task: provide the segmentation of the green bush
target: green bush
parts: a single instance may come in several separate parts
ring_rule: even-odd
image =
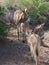
[[[11,7],[9,6],[16,7],[16,9],[20,9],[21,7],[22,11],[26,6],[29,10],[29,14],[31,17],[31,21],[32,23],[41,22],[45,22],[47,19],[47,14],[49,11],[49,1],[47,0],[5,0],[5,5]],[[48,2],[47,3],[47,1],[48,1]]]
[[[5,24],[3,20],[1,20],[1,18],[4,14],[3,8],[0,6],[0,39],[2,39],[6,38],[7,35],[9,30],[10,30],[10,26]]]
[[[6,38],[8,32],[10,28],[11,27],[4,24],[4,23],[0,21],[0,39],[2,39]]]
[[[45,22],[43,21],[47,20],[47,14],[49,11],[49,2],[48,2],[45,0],[15,0],[11,1],[13,0],[8,0],[8,4],[10,4],[10,6],[16,6],[18,8],[24,9],[26,6],[29,10],[29,15],[30,13],[32,23],[41,22]]]

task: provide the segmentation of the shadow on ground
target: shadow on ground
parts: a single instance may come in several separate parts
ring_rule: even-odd
[[[32,65],[33,62],[31,60],[29,49],[27,45],[21,42],[19,42],[16,40],[17,41],[8,40],[0,42],[0,65],[22,65],[31,64]]]
[[[0,42],[0,65],[35,65],[35,62],[31,59],[29,47],[28,48],[27,44],[20,42],[22,41],[16,41],[18,40],[15,41],[11,40],[8,40]],[[47,63],[43,62],[42,62],[41,61],[40,65],[49,65],[48,61]]]

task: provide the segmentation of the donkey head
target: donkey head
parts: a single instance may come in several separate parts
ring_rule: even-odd
[[[14,13],[14,17],[13,18],[16,24],[20,23],[21,22],[30,22],[30,19],[28,13],[28,9],[26,7],[23,11],[19,10],[16,10]]]
[[[28,9],[26,8],[22,11],[23,15],[22,18],[22,22],[30,22],[30,18],[28,14]]]

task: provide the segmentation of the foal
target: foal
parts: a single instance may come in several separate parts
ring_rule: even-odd
[[[28,45],[29,45],[32,58],[34,57],[34,59],[36,63],[36,65],[38,65],[39,61],[39,57],[40,47],[40,42],[41,44],[39,36],[37,34],[33,33],[29,33],[26,38],[27,40]]]
[[[24,33],[26,37],[25,37],[27,42],[30,49],[32,59],[34,56],[34,59],[36,63],[36,65],[38,65],[39,61],[39,57],[40,47],[40,43],[41,43],[39,35],[36,34],[32,32],[32,28],[31,30],[28,23],[21,23],[22,27],[21,29],[23,33]]]

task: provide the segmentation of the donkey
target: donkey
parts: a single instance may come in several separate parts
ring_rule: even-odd
[[[39,35],[38,35],[34,33],[29,32],[27,35],[26,40],[27,38],[27,42],[29,46],[31,54],[31,57],[34,58],[34,59],[36,63],[36,65],[38,65],[39,61],[39,57],[40,47],[40,43],[41,43]]]
[[[14,13],[13,19],[17,27],[18,39],[19,40],[20,33],[21,31],[21,26],[22,28],[21,24],[23,21],[23,23],[26,22],[30,22],[30,18],[28,14],[28,9],[26,8],[22,11],[18,10],[17,9]]]
[[[40,49],[40,43],[41,43],[39,35],[38,35],[31,30],[33,29],[30,29],[30,27],[29,23],[21,23],[22,27],[21,30],[24,34],[25,32],[25,37],[27,42],[30,49],[32,59],[33,57],[36,63],[36,65],[38,65],[39,61],[39,57]]]

